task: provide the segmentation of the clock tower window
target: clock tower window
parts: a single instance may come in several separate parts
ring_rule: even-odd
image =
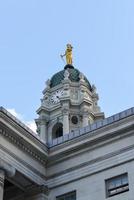
[[[63,136],[63,124],[61,123],[56,123],[53,128],[52,131],[52,137],[53,139]]]

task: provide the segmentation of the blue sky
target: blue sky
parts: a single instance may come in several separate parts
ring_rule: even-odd
[[[101,110],[104,111],[106,116],[114,114],[133,106],[134,98],[134,66],[134,0],[128,0],[55,0],[0,0],[0,105],[8,109],[14,109],[15,112],[19,113],[25,121],[31,121],[37,117],[35,112],[40,105],[40,98],[42,98],[42,91],[45,86],[45,81],[49,78],[56,72],[63,69],[64,65],[59,55],[64,52],[66,43],[71,43],[74,48],[74,66],[84,73],[89,80],[91,84],[95,84],[100,97],[99,105],[101,106]]]

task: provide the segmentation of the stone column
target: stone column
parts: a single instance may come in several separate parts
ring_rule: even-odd
[[[82,126],[85,127],[89,125],[89,115],[88,111],[86,112],[84,112],[83,115],[83,121]]]
[[[69,110],[65,108],[61,111],[63,111],[63,135],[70,133],[69,132]]]
[[[15,175],[15,168],[14,168],[3,160],[1,158],[0,163],[0,200],[3,200],[4,187],[4,183],[5,175],[9,177],[11,177]]]
[[[44,143],[47,143],[47,122],[43,120],[41,120],[40,125],[40,138],[43,142],[44,140]]]
[[[0,200],[3,200],[4,188],[4,184],[5,174],[4,170],[0,170]]]

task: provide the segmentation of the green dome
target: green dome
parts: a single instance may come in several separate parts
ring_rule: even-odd
[[[71,81],[72,82],[79,82],[80,78],[79,77],[80,71],[72,66],[73,65],[66,65],[64,68],[64,70],[60,71],[52,76],[51,81],[50,88],[51,86],[51,88],[56,86],[60,84],[64,79],[64,74],[66,69],[68,69],[69,73],[69,78]],[[91,92],[92,88],[89,82],[85,76],[84,75],[84,79],[87,84],[87,85]]]

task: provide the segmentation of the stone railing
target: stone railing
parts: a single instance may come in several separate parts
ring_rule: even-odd
[[[114,115],[104,119],[104,120],[97,121],[94,123],[88,126],[75,130],[72,132],[68,134],[64,135],[61,137],[54,139],[51,141],[49,141],[48,146],[51,147],[55,146],[64,142],[68,141],[72,139],[93,131],[103,127],[111,124],[118,121],[128,117],[132,115],[134,115],[134,107],[131,108],[126,110],[122,112],[118,113]]]

